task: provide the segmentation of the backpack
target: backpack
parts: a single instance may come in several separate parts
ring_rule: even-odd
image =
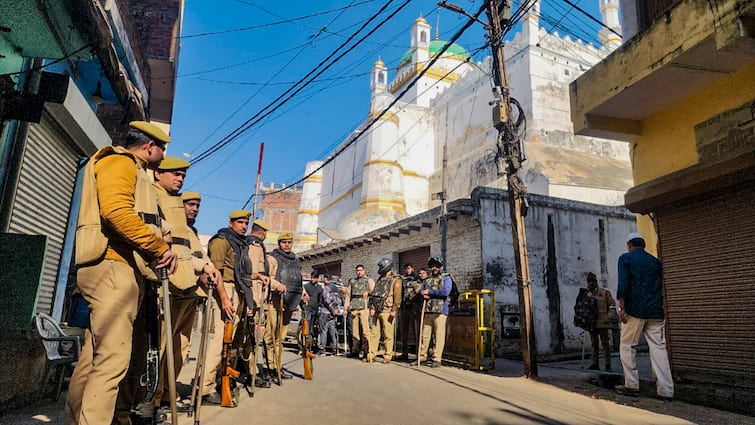
[[[456,283],[454,278],[449,274],[446,275],[451,279],[452,285],[451,291],[448,296],[449,308],[455,309],[459,307],[459,302],[458,302],[460,294]]]
[[[574,308],[574,325],[588,331],[593,331],[597,318],[597,300],[589,296],[587,288],[580,288]]]

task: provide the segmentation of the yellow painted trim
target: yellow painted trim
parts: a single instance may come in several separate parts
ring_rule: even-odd
[[[295,243],[296,242],[301,242],[316,241],[318,237],[314,236],[298,236],[294,238]]]
[[[399,119],[398,115],[392,112],[388,111],[378,120],[383,121],[391,122],[397,125],[399,125]],[[368,119],[372,120],[376,118],[379,114],[380,113],[370,113],[368,117]]]
[[[403,170],[403,168],[400,163],[399,163],[395,161],[378,159],[379,160],[371,160],[364,163],[364,167],[366,167],[372,165],[380,165],[395,166]]]
[[[405,208],[400,207],[392,205],[366,205],[368,206],[363,206],[361,209],[369,211],[376,210],[391,210],[399,212],[405,212]]]
[[[428,177],[420,174],[414,171],[406,170],[405,169],[401,171],[403,175],[409,177],[416,177],[425,179],[429,179]]]
[[[321,183],[323,179],[322,176],[317,176],[313,175],[304,180],[303,184],[304,183]]]
[[[420,73],[425,68],[425,64],[415,64],[414,67],[407,72],[403,74],[400,78],[393,81],[388,88],[389,91],[395,94],[402,85]],[[432,67],[423,75],[426,77],[441,81],[453,82],[457,80],[461,77],[459,73],[453,72],[449,74],[446,70],[436,68]],[[458,55],[450,54],[444,54],[444,58],[456,59],[460,61],[466,61],[466,59]]]
[[[315,209],[302,209],[298,211],[298,214],[305,214],[318,215],[320,211]]]
[[[360,188],[361,188],[362,184],[363,183],[359,183],[337,198],[325,206],[321,208],[320,209],[320,213],[322,213],[341,201],[346,197],[354,192]]]
[[[381,198],[368,198],[360,201],[360,206],[367,206],[367,204],[389,204],[403,208],[405,208],[405,201],[397,199]]]

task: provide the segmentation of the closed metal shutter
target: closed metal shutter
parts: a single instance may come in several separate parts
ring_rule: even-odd
[[[82,155],[67,136],[46,112],[40,123],[30,125],[25,152],[23,156],[20,174],[8,231],[12,233],[47,236],[47,244],[41,286],[38,292],[37,312],[51,313],[54,293],[77,170],[78,159]]]
[[[752,322],[752,305],[755,295],[755,190],[750,183],[739,189],[689,202],[676,204],[658,211],[657,215],[663,271],[669,345],[674,372],[679,378],[754,388],[755,383],[755,327]]]
[[[396,268],[400,275],[404,273],[404,264],[408,263],[412,263],[415,269],[415,274],[422,268],[427,268],[427,262],[430,256],[430,246],[426,246],[399,253],[399,262]]]

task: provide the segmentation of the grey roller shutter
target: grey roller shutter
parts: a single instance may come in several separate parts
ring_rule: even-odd
[[[8,230],[12,233],[47,236],[47,249],[45,255],[42,282],[38,293],[37,312],[51,313],[54,294],[74,186],[76,177],[78,160],[82,154],[49,115],[45,112],[40,123],[30,125],[25,152],[22,160],[20,173]]]
[[[755,327],[752,323],[752,302],[755,297],[755,194],[755,188],[744,186],[736,190],[715,194],[694,201],[674,204],[659,210],[657,214],[663,272],[669,348],[675,375],[683,379],[696,380],[755,388]]]

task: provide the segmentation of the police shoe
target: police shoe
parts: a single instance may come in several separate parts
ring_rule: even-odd
[[[255,377],[255,381],[254,386],[258,388],[270,388],[271,384],[269,380],[265,379],[258,375]]]
[[[428,367],[433,368],[437,368],[441,367],[441,362],[439,361],[428,361]]]
[[[184,412],[182,413],[188,412],[192,410],[191,407],[190,403],[187,403],[180,400],[176,401],[176,408],[177,412]],[[165,407],[170,408],[170,402],[166,401],[162,401],[161,403],[161,407]]]
[[[281,369],[281,378],[285,380],[292,379],[293,377],[293,375],[285,370],[286,369]]]
[[[220,405],[222,401],[221,395],[219,393],[215,392],[210,394],[202,396],[202,400],[203,404],[214,405]]]

